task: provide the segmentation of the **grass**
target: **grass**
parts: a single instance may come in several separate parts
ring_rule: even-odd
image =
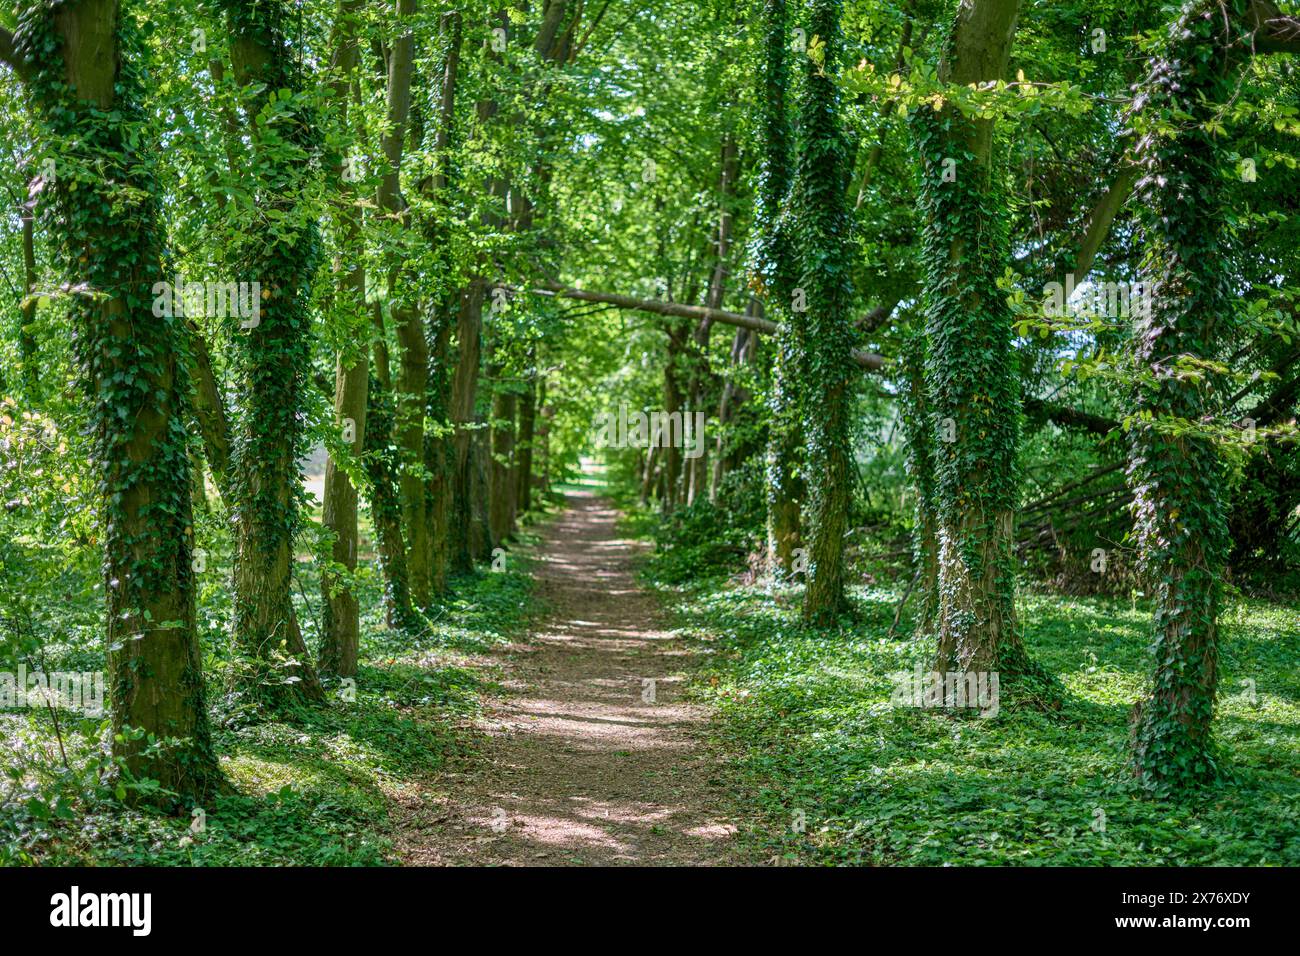
[[[731,758],[748,824],[741,838],[776,862],[834,865],[1300,865],[1300,616],[1295,609],[1255,602],[1232,603],[1223,615],[1218,739],[1229,779],[1177,801],[1154,800],[1134,787],[1125,768],[1129,707],[1142,695],[1147,672],[1146,609],[1130,602],[1027,593],[1019,603],[1028,649],[1064,683],[1068,697],[1058,714],[1005,707],[989,718],[891,705],[892,674],[926,664],[930,648],[907,637],[886,638],[898,597],[892,589],[860,590],[856,623],[836,631],[807,630],[798,621],[798,591],[729,586],[717,580],[672,588],[665,605],[676,608],[678,630],[704,652],[705,664],[694,681],[694,693],[716,705],[719,732]]]

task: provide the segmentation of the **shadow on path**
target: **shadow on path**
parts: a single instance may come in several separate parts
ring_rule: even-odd
[[[745,863],[734,843],[735,826],[721,815],[725,795],[716,756],[702,739],[707,712],[680,699],[687,650],[657,627],[662,616],[654,596],[638,587],[632,573],[641,544],[617,538],[615,508],[588,491],[568,494],[566,510],[546,526],[536,568],[548,616],[528,645],[509,648],[503,664],[510,696],[490,703],[478,754],[439,780],[430,805],[413,808],[402,828],[398,847],[407,865],[724,865]]]

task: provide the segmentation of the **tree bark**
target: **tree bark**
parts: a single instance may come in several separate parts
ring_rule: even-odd
[[[533,448],[535,437],[536,397],[536,360],[535,351],[530,351],[530,358],[524,390],[519,402],[519,439],[516,449],[517,465],[516,469],[517,479],[516,501],[519,513],[525,513],[531,509],[532,501],[533,469]]]
[[[473,549],[471,545],[471,532],[474,524],[473,512],[470,452],[475,424],[475,402],[481,355],[482,308],[486,284],[476,278],[461,292],[457,323],[458,361],[453,377],[450,413],[454,429],[452,471],[452,514],[450,524],[450,554],[452,567],[460,573],[473,570]]]
[[[211,746],[196,620],[190,468],[185,437],[186,370],[177,360],[185,335],[180,317],[151,316],[152,286],[161,273],[162,226],[157,183],[150,164],[151,147],[124,135],[123,115],[133,131],[141,117],[137,84],[119,74],[120,58],[139,52],[119,49],[119,4],[114,0],[86,0],[27,22],[13,53],[23,50],[21,75],[28,79],[39,115],[66,157],[106,172],[81,184],[58,177],[47,187],[64,269],[102,297],[78,296],[73,309],[79,325],[74,342],[92,420],[93,464],[101,492],[113,752],[133,777],[154,779],[184,802],[205,801],[225,785]],[[120,212],[119,191],[128,187],[142,198]],[[181,741],[149,754],[149,737]]]
[[[913,558],[920,605],[913,637],[933,639],[938,605],[938,522],[935,497],[935,437],[925,383],[926,345],[924,334],[916,334],[908,344],[904,367],[906,397],[902,405],[903,425],[907,443],[906,467],[912,482],[915,497],[913,535]]]
[[[750,398],[748,390],[738,384],[735,370],[753,363],[757,352],[757,334],[739,327],[734,334],[730,358],[730,364],[733,371],[724,381],[718,407],[718,434],[715,445],[715,454],[710,485],[710,502],[716,502],[719,488],[727,471],[746,458],[749,450],[734,440],[728,441],[728,433],[740,410]],[[758,314],[762,308],[761,301],[751,297],[747,314]]]
[[[327,572],[321,575],[322,603],[322,633],[317,666],[322,674],[347,678],[356,677],[360,631],[358,602],[349,581]],[[340,350],[335,359],[334,423],[341,443],[347,445],[350,459],[365,447],[365,417],[368,397],[370,348],[366,338],[357,346]],[[331,451],[327,460],[323,492],[322,525],[335,535],[330,559],[350,576],[356,572],[358,544],[358,491]],[[361,317],[363,321],[351,323],[365,327],[366,274],[363,264],[360,215],[356,189],[344,187],[339,207],[341,246],[351,263],[345,268],[341,260],[335,261],[334,272],[344,274],[339,304],[341,310]],[[333,86],[342,130],[348,131],[353,76],[359,61],[355,21],[363,0],[342,0],[337,28],[339,32]],[[342,166],[332,172],[344,181]]]
[[[490,478],[489,482],[488,509],[492,540],[497,544],[505,542],[512,535],[515,512],[515,502],[517,487],[513,464],[517,399],[510,386],[501,383],[502,367],[498,364],[488,373],[495,386],[492,405]]]
[[[428,477],[426,498],[430,528],[430,576],[432,593],[445,594],[451,558],[451,521],[453,441],[444,431],[449,422],[452,395],[451,336],[456,320],[458,297],[453,293],[438,303],[432,313],[428,335],[430,360],[428,422],[438,425],[438,430],[428,429],[425,435],[425,465]],[[451,148],[455,131],[455,107],[463,33],[462,16],[457,10],[442,15],[441,28],[447,44],[442,73],[438,122],[434,147],[436,170],[428,185],[436,210],[428,232],[441,249],[447,247],[449,212],[446,193],[451,181]]]
[[[670,420],[682,412],[682,394],[680,384],[680,367],[685,351],[685,345],[689,332],[678,324],[668,329],[668,347],[664,373],[664,410]],[[671,444],[662,447],[663,469],[665,487],[660,506],[665,514],[675,510],[680,501],[680,487],[682,450]]]
[[[24,292],[25,297],[20,310],[19,344],[20,348],[21,374],[25,389],[29,395],[35,396],[39,387],[39,349],[33,326],[35,321],[37,304],[35,296],[37,278],[34,239],[35,198],[31,198],[21,209]]]
[[[400,452],[399,493],[411,598],[416,607],[428,607],[432,592],[432,546],[424,469],[425,455],[425,417],[429,384],[429,355],[425,327],[412,289],[416,279],[400,261],[389,270],[389,301],[400,352],[395,387],[396,438]],[[386,164],[376,201],[401,234],[410,229],[410,214],[401,192],[401,169],[410,113],[415,47],[412,21],[417,11],[417,0],[396,0],[394,10],[398,32],[387,57],[386,120],[381,144]]]
[[[799,407],[793,364],[793,334],[786,308],[792,303],[793,275],[792,249],[783,218],[792,178],[792,135],[786,96],[791,81],[788,59],[787,8],[785,0],[763,0],[762,58],[756,77],[755,102],[759,104],[761,140],[760,163],[755,199],[754,234],[751,249],[751,284],[763,295],[766,314],[780,322],[765,322],[770,328],[750,327],[775,336],[765,469],[767,481],[767,565],[774,578],[789,578],[794,572],[795,553],[800,541],[800,503],[801,497]]]
[[[706,295],[705,308],[716,310],[721,308],[726,289],[730,253],[733,216],[731,206],[739,173],[739,152],[734,138],[728,133],[723,139],[719,162],[719,208],[715,252],[716,256]],[[709,354],[713,319],[706,315],[696,327],[694,337],[694,353],[689,388],[689,405],[691,414],[705,410],[705,387],[712,379]],[[689,461],[689,486],[687,504],[693,503],[707,488],[709,471],[708,446],[703,433],[696,437],[700,444],[700,454]]]
[[[1019,381],[1012,350],[1011,314],[997,283],[1010,259],[999,173],[991,160],[992,120],[970,118],[949,103],[936,113],[925,107],[915,120],[923,166],[922,211],[927,220],[924,245],[927,346],[925,390],[933,438],[938,555],[937,670],[941,672],[1003,672],[1003,679],[1033,670],[1015,627],[1014,516],[1019,490],[1016,462],[1018,441]],[[959,8],[939,75],[944,82],[963,85],[1002,79],[1006,69],[1020,6],[1019,0],[976,0]]]
[[[394,426],[393,402],[385,349],[377,342],[371,380],[368,389],[365,459],[369,489],[372,523],[376,534],[385,586],[385,605],[388,625],[410,631],[419,630],[419,623],[411,602],[405,544],[402,536],[400,499],[398,495],[398,465],[392,441]]]
[[[311,155],[319,148],[307,116],[289,135],[264,130],[259,121],[271,91],[298,88],[297,68],[285,52],[284,10],[247,0],[228,0],[226,5],[235,78],[250,94],[245,104],[249,136],[261,173],[254,191],[259,211],[291,225],[278,238],[259,236],[243,255],[250,280],[260,282],[263,291],[259,324],[241,334],[239,372],[245,401],[234,459],[234,496],[236,504],[235,628],[249,671],[240,677],[245,689],[273,705],[296,700],[321,701],[325,697],[295,620],[291,592],[294,536],[300,520],[297,505],[303,439],[302,394],[310,362],[308,303],[314,266],[315,226],[299,206]],[[292,144],[294,155],[284,155],[285,144]]]
[[[803,615],[807,622],[827,626],[848,608],[843,550],[851,496],[852,463],[849,436],[849,409],[852,398],[851,315],[853,291],[851,281],[850,219],[846,194],[848,184],[847,143],[839,113],[836,64],[843,55],[840,26],[840,0],[812,0],[809,31],[823,42],[823,63],[808,59],[799,112],[803,131],[791,201],[798,281],[806,296],[806,311],[794,306],[790,313],[807,451],[807,502],[808,560]]]

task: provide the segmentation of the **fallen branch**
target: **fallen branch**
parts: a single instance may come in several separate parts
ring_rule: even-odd
[[[552,282],[545,282],[533,291],[537,294],[550,295],[661,315],[699,320],[705,319],[751,330],[761,334],[771,335],[779,331],[777,323],[760,317],[700,306],[652,299],[643,299],[626,295],[579,289]],[[1030,398],[1025,403],[1025,411],[1032,415],[1041,415],[1063,427],[1073,427],[1104,436],[1119,424],[1104,417]],[[890,361],[887,357],[855,349],[851,352],[854,362],[865,370],[875,372],[883,370]],[[874,310],[866,318],[872,321],[880,310]]]
[[[665,301],[644,299],[619,294],[583,290],[549,282],[543,284],[539,292],[583,301],[611,304],[622,308],[662,315],[700,320],[706,319],[771,335],[778,331],[777,323],[758,317],[725,310]],[[879,371],[885,367],[887,361],[883,356],[854,349],[851,354],[855,363],[868,371]]]
[[[1118,422],[1102,416],[1028,397],[1023,404],[1025,413],[1032,418],[1041,416],[1064,428],[1071,428],[1103,436],[1120,426]]]
[[[914,589],[921,576],[921,571],[918,569],[909,583],[896,609],[893,621],[887,635],[887,639],[892,638],[897,628],[900,621],[902,612]]]

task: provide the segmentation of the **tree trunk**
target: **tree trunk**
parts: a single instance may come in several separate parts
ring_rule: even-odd
[[[902,407],[903,426],[907,444],[906,467],[911,478],[915,496],[913,538],[913,559],[918,579],[916,588],[920,605],[913,634],[919,638],[932,638],[938,603],[938,526],[935,508],[934,453],[933,443],[935,438],[925,390],[925,339],[923,334],[916,334],[906,345],[904,367],[906,399]]]
[[[735,371],[724,380],[718,408],[718,430],[710,487],[710,502],[716,502],[719,488],[727,470],[745,459],[750,451],[733,440],[728,440],[730,427],[737,416],[737,412],[749,399],[749,392],[737,383]],[[752,363],[756,352],[756,333],[739,327],[733,337],[730,361],[733,370]],[[762,308],[761,302],[752,296],[746,312],[760,313]]]
[[[350,476],[331,452],[327,460],[323,493],[322,525],[334,534],[331,562],[343,568],[349,579],[343,580],[328,571],[321,574],[322,603],[321,642],[317,666],[322,674],[347,678],[356,677],[359,645],[359,607],[350,578],[356,569],[358,544],[358,494]],[[334,421],[340,445],[346,446],[348,458],[357,457],[364,448],[369,377],[369,341],[363,338],[359,346],[340,350],[336,356]],[[345,188],[339,206],[341,247],[352,260],[345,274],[339,308],[361,320],[348,324],[366,327],[366,273],[362,263],[361,218],[355,202],[357,190]],[[340,5],[339,36],[333,85],[341,129],[348,131],[352,76],[359,61],[354,22],[362,0],[345,0]],[[343,181],[343,168],[338,166],[332,173]],[[334,262],[336,275],[345,269],[341,261]]]
[[[516,467],[517,485],[516,500],[519,513],[524,513],[530,510],[532,502],[533,468],[533,448],[535,436],[536,396],[535,354],[531,354],[525,389],[519,403],[519,438],[516,450],[517,463]]]
[[[1012,347],[1012,314],[998,283],[1010,259],[1001,175],[990,160],[992,121],[971,119],[949,103],[937,113],[926,107],[914,118],[923,165],[921,203],[926,222],[924,240],[926,324],[927,331],[926,390],[933,438],[938,555],[937,671],[942,672],[1003,672],[1003,679],[1033,670],[1016,630],[1013,516],[1019,490],[1017,467],[1019,383]],[[940,79],[960,85],[1001,79],[1005,71],[1020,5],[1019,0],[978,0],[959,9],[946,59],[940,65]]]
[[[300,520],[297,504],[303,446],[302,393],[310,367],[309,308],[310,286],[315,267],[316,227],[298,203],[308,185],[312,155],[319,150],[317,132],[305,114],[289,133],[264,130],[259,121],[271,91],[301,87],[296,65],[286,51],[284,9],[246,0],[230,0],[227,9],[234,74],[241,87],[255,90],[245,105],[249,135],[261,175],[253,190],[260,213],[273,215],[287,226],[280,235],[260,235],[243,250],[247,280],[261,283],[262,297],[258,324],[239,335],[240,392],[246,399],[234,458],[235,536],[235,628],[249,671],[240,677],[246,689],[273,705],[293,700],[321,701],[324,695],[295,620],[290,589],[294,539]]]
[[[430,357],[427,420],[438,428],[425,430],[425,466],[427,473],[426,504],[430,530],[430,580],[432,593],[445,594],[451,558],[451,519],[453,443],[445,431],[450,418],[452,380],[451,355],[451,333],[456,321],[457,297],[454,293],[445,297],[432,312],[431,325],[427,333]],[[440,250],[447,248],[449,232],[447,222],[451,214],[447,205],[446,191],[451,181],[451,149],[455,133],[455,104],[463,34],[461,13],[452,11],[443,15],[441,27],[447,43],[443,65],[438,124],[434,149],[437,168],[428,185],[436,210],[427,233]]]
[[[828,625],[847,608],[843,550],[851,493],[852,462],[848,428],[853,370],[850,352],[852,307],[850,225],[846,193],[848,178],[847,147],[839,113],[834,64],[841,55],[840,0],[813,0],[809,32],[824,41],[824,63],[808,60],[800,112],[803,132],[791,203],[798,220],[796,230],[799,285],[806,293],[806,312],[796,307],[791,311],[808,451],[808,565],[803,617],[810,623]]]
[[[385,603],[388,625],[410,631],[419,630],[419,623],[411,602],[405,544],[402,537],[400,499],[398,495],[398,466],[392,441],[394,418],[391,390],[386,384],[387,362],[382,343],[376,343],[376,358],[368,393],[365,457],[370,496],[372,524],[375,531],[385,585]]]
[[[355,677],[359,642],[359,606],[350,582],[341,582],[326,572],[322,577],[323,616],[319,667],[322,673],[343,677]],[[356,570],[358,544],[358,494],[347,472],[341,469],[331,453],[326,465],[322,524],[336,535],[332,547],[332,562],[342,566],[350,577]],[[344,434],[344,443],[351,436],[350,454],[364,448],[368,391],[368,348],[351,364],[341,352],[338,358],[336,371],[335,424]]]
[[[550,422],[554,415],[554,410],[546,405],[547,386],[546,378],[542,377],[538,385],[538,395],[537,404],[540,409],[541,421],[537,428],[537,432],[541,445],[541,453],[542,469],[540,489],[543,494],[547,494],[551,491],[550,468]]]
[[[1226,161],[1209,127],[1221,105],[1236,94],[1240,50],[1250,49],[1246,32],[1226,21],[1220,4],[1208,2],[1186,6],[1152,61],[1133,118],[1140,178],[1136,186],[1142,235],[1147,249],[1140,278],[1152,303],[1137,319],[1134,335],[1136,357],[1149,377],[1137,385],[1129,474],[1135,497],[1132,507],[1141,568],[1155,591],[1151,634],[1155,665],[1151,695],[1135,707],[1133,717],[1134,771],[1143,782],[1157,791],[1209,782],[1218,775],[1211,734],[1218,676],[1217,613],[1229,540],[1223,495],[1226,474],[1213,437],[1198,430],[1230,388],[1220,373],[1201,368],[1196,376],[1185,375],[1178,365],[1185,359],[1216,360],[1231,332],[1239,296],[1230,231],[1219,228],[1225,216],[1221,169]],[[1173,136],[1166,131],[1169,116],[1179,117]]]
[[[489,516],[492,538],[495,543],[503,543],[512,535],[517,485],[513,465],[516,408],[517,400],[509,385],[502,389],[500,379],[502,367],[498,366],[490,374],[496,387],[492,410],[490,479],[488,500],[489,504]]]
[[[660,447],[652,444],[647,450],[641,486],[640,499],[642,506],[648,505],[655,487],[655,481],[658,469],[660,454]]]
[[[416,607],[427,607],[431,599],[432,581],[430,527],[424,471],[425,419],[429,382],[429,358],[425,327],[413,295],[417,279],[400,260],[389,270],[389,300],[400,353],[395,384],[395,434],[400,455],[398,491],[411,598]],[[413,23],[417,7],[416,0],[395,0],[396,35],[387,57],[386,118],[381,144],[386,164],[377,195],[377,206],[386,213],[398,232],[397,255],[403,257],[402,243],[409,241],[410,214],[401,192],[401,169],[411,104],[411,88],[415,51]]]
[[[793,335],[789,312],[793,291],[791,243],[782,224],[781,213],[791,186],[791,133],[786,96],[789,83],[787,17],[786,0],[765,0],[763,11],[763,58],[757,74],[756,102],[760,104],[762,144],[756,199],[752,281],[765,295],[766,312],[775,320],[776,352],[773,361],[766,467],[767,487],[767,564],[774,577],[787,578],[794,573],[795,552],[800,543],[800,501],[803,493],[799,454],[801,438]]]
[[[664,410],[671,421],[673,414],[682,414],[682,396],[679,383],[680,365],[685,352],[686,330],[675,324],[668,329],[668,349],[664,375]],[[661,506],[664,513],[669,513],[676,509],[679,499],[679,481],[681,474],[682,450],[671,443],[662,446],[663,470],[665,490],[661,500]]]
[[[74,342],[92,422],[93,464],[101,492],[108,653],[114,753],[133,777],[153,779],[184,801],[204,801],[225,786],[211,745],[196,619],[192,545],[191,478],[184,426],[187,378],[177,359],[186,337],[181,317],[151,316],[152,284],[160,277],[163,231],[150,143],[133,144],[142,120],[139,86],[118,69],[122,58],[138,56],[139,50],[119,48],[119,8],[116,0],[85,0],[26,20],[20,37],[31,58],[25,72],[37,110],[61,159],[105,171],[91,180],[57,177],[49,184],[50,214],[65,272],[102,297],[76,296],[73,308],[78,325]],[[181,742],[147,754],[150,737]],[[126,187],[140,197],[121,210],[120,194]]]
[[[717,230],[716,257],[706,296],[706,309],[721,309],[726,289],[730,254],[733,217],[731,207],[739,171],[739,152],[734,138],[729,132],[723,139],[720,156],[719,189],[719,214]],[[713,379],[709,363],[712,320],[706,317],[696,328],[694,342],[696,350],[690,385],[690,408],[692,413],[706,411],[705,388]],[[693,503],[709,486],[709,464],[708,445],[703,433],[695,437],[700,444],[700,454],[689,461],[690,473],[688,503]]]
[[[502,542],[493,535],[490,516],[491,472],[492,460],[490,432],[481,418],[476,423],[479,427],[474,431],[470,449],[468,503],[470,519],[469,548],[471,561],[485,561],[489,559],[494,548]]]
[[[397,390],[397,413],[396,434],[401,454],[401,464],[399,485],[402,522],[408,553],[407,559],[412,600],[418,607],[427,607],[431,601],[432,579],[432,543],[430,537],[431,524],[427,500],[424,470],[425,415],[429,382],[429,358],[423,324],[416,309],[394,309],[394,319],[401,348],[400,371]]]
[[[452,471],[452,510],[449,547],[452,567],[458,572],[470,572],[473,567],[473,550],[471,546],[471,531],[474,523],[471,493],[471,448],[474,429],[476,396],[481,354],[482,309],[485,287],[482,280],[474,279],[460,294],[457,324],[458,360],[453,377],[450,411],[454,429]]]
[[[39,386],[39,350],[34,328],[37,303],[35,295],[37,279],[34,240],[34,213],[35,199],[25,202],[21,210],[24,287],[25,298],[20,309],[20,323],[19,338],[21,369],[21,376],[25,390],[29,396],[36,397]]]

